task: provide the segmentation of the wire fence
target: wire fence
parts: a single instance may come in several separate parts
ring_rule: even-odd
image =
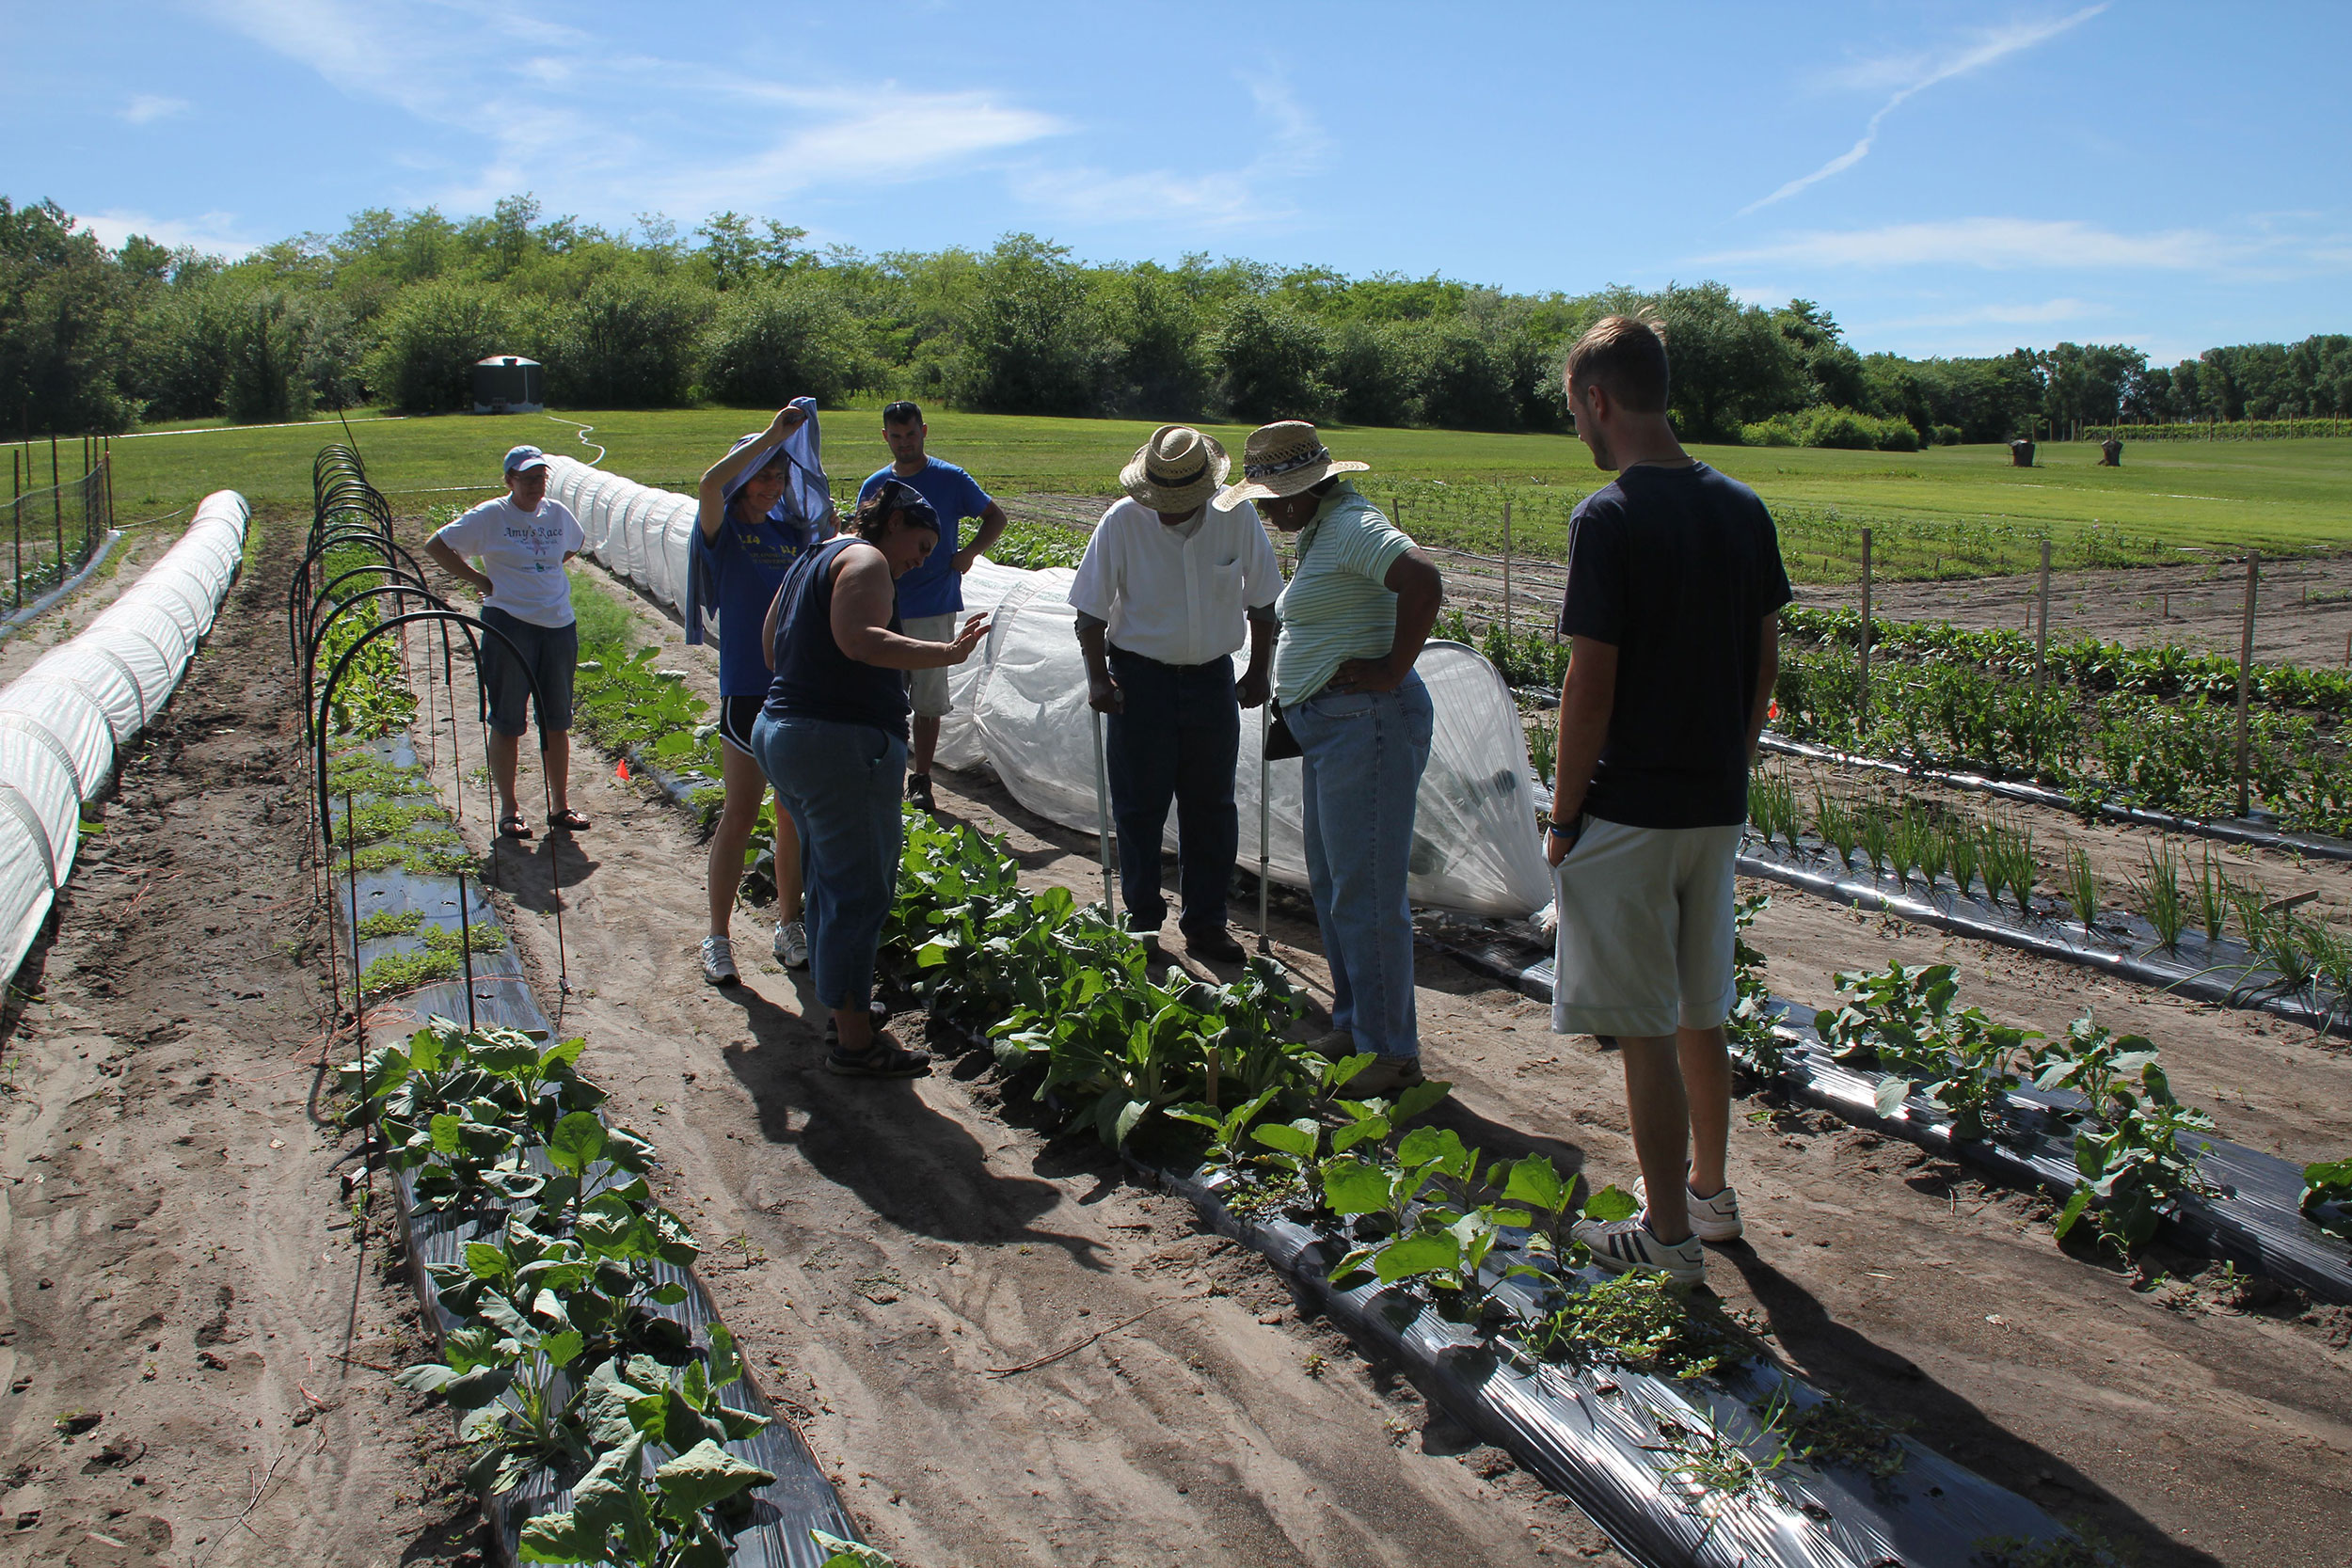
[[[0,517],[0,546],[8,551],[8,610],[13,612],[65,581],[81,569],[114,528],[111,456],[101,438],[81,438],[76,456],[52,438],[46,466],[39,463],[40,451],[27,441],[11,449],[12,490],[6,515]],[[50,483],[37,483],[45,466]],[[80,467],[79,475],[70,473],[70,467]]]

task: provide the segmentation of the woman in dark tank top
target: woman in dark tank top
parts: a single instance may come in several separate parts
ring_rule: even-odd
[[[926,558],[938,540],[939,522],[928,500],[911,487],[893,480],[860,501],[853,532],[828,542],[793,563],[769,610],[762,639],[774,677],[753,734],[754,750],[798,831],[802,850],[811,967],[817,1000],[830,1011],[828,1069],[851,1076],[907,1077],[928,1073],[930,1057],[879,1035],[869,1006],[880,932],[895,895],[902,841],[900,807],[907,756],[908,709],[904,671],[961,664],[988,631],[986,617],[975,614],[953,643],[932,643],[902,635],[896,611],[895,580]]]

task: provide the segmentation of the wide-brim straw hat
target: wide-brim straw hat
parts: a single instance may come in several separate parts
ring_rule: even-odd
[[[1243,463],[1244,482],[1224,491],[1218,499],[1227,507],[1242,501],[1295,496],[1336,475],[1369,470],[1366,462],[1333,460],[1313,424],[1291,420],[1264,425],[1252,433],[1246,442]]]
[[[1196,511],[1215,495],[1231,471],[1231,460],[1221,444],[1191,427],[1168,425],[1158,428],[1120,472],[1120,484],[1129,496],[1147,508],[1171,514]]]

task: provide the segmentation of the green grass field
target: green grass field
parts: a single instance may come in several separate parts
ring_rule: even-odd
[[[1796,449],[1693,447],[1696,455],[1754,485],[1773,507],[1794,571],[1813,580],[1851,577],[1863,525],[1874,527],[1874,559],[1887,577],[1967,576],[2028,566],[2046,533],[2066,565],[2176,560],[2179,547],[2312,551],[2352,544],[2352,440],[2311,440],[2129,444],[2122,469],[2098,468],[2092,444],[2044,444],[2037,468],[2014,469],[2001,447],[1959,447],[1904,454]],[[1327,432],[1334,452],[1373,465],[1364,485],[1377,499],[1401,501],[1405,526],[1429,543],[1492,551],[1499,544],[1502,500],[1513,501],[1515,547],[1529,554],[1559,554],[1568,509],[1602,479],[1573,436],[1337,428]],[[256,501],[308,505],[313,454],[344,433],[333,418],[280,428],[168,427],[115,441],[117,514],[129,521],[168,513],[216,488],[236,488]],[[931,449],[1003,493],[1114,494],[1117,470],[1153,428],[1145,422],[940,413],[930,415]],[[493,491],[502,451],[524,439],[588,459],[571,426],[540,416],[355,419],[351,431],[373,482],[405,510]],[[603,466],[643,481],[683,487],[762,416],[745,409],[571,412],[609,451]],[[827,463],[849,484],[887,460],[873,405],[827,413]],[[1210,426],[1238,458],[1246,427]]]

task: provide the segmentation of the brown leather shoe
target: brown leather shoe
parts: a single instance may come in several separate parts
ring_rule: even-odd
[[[1307,1043],[1308,1048],[1332,1061],[1343,1060],[1359,1053],[1351,1032],[1343,1029],[1334,1029]]]
[[[1355,1100],[1389,1097],[1420,1085],[1425,1081],[1419,1058],[1415,1056],[1380,1056],[1338,1089],[1338,1097]]]

